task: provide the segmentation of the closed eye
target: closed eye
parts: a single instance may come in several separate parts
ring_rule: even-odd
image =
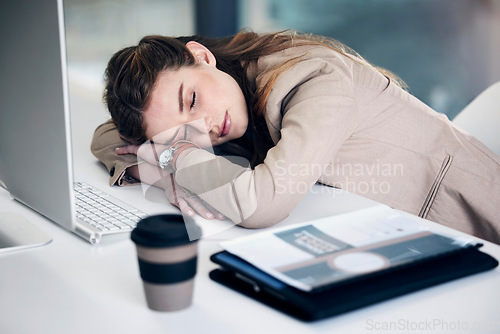
[[[192,101],[190,106],[190,110],[191,109],[195,106],[197,99],[196,93],[194,92],[193,91]]]

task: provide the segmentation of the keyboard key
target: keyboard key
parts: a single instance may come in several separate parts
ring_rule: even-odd
[[[147,216],[147,214],[100,190],[82,182],[75,183],[75,197],[77,201],[77,218],[86,222],[103,232],[110,231],[131,230],[137,223],[141,219]]]

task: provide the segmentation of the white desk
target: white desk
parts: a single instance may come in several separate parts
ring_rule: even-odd
[[[160,313],[148,310],[145,302],[133,243],[125,236],[104,240],[102,244],[94,247],[12,200],[7,192],[0,189],[0,210],[19,213],[53,237],[53,243],[42,247],[0,254],[0,334],[41,333],[107,333],[177,333],[394,333],[500,333],[500,269],[465,278],[414,293],[333,318],[313,323],[302,323],[209,280],[208,273],[216,266],[209,261],[210,255],[220,250],[217,238],[228,238],[255,232],[238,228],[233,228],[200,242],[199,260],[193,305],[189,309],[173,313]],[[76,174],[78,178],[109,191],[114,195],[152,213],[173,209],[153,193],[152,200],[145,199],[140,187],[108,188],[106,172],[94,159],[88,150],[92,129],[107,116],[99,104],[81,103],[73,96],[74,112],[78,112],[74,119],[78,126],[74,128],[76,137],[75,146]],[[346,193],[333,191],[320,194],[311,193],[281,225],[352,210],[373,203]],[[484,251],[500,259],[500,246],[485,242]],[[81,117],[83,111],[89,116]],[[96,110],[83,110],[88,107]]]

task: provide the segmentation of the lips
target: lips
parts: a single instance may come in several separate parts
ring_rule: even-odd
[[[221,129],[219,135],[219,137],[223,137],[227,135],[229,133],[231,126],[231,119],[227,111],[226,112],[226,113],[223,121],[221,125]]]

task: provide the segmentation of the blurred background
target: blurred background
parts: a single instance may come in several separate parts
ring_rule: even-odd
[[[124,47],[137,43],[141,37],[150,34],[160,34],[172,36],[199,34],[214,37],[231,35],[244,28],[259,32],[267,32],[289,29],[332,37],[350,46],[372,63],[387,68],[399,76],[408,84],[410,92],[439,112],[445,113],[451,119],[485,88],[500,79],[500,0],[84,0],[64,0],[65,20],[71,94],[78,94],[100,101],[103,87],[103,73],[107,62],[113,53]]]

